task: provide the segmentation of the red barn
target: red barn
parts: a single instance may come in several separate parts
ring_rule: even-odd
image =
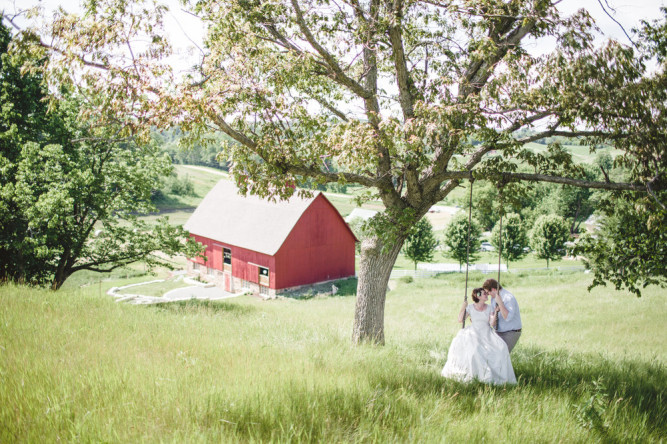
[[[271,202],[255,196],[242,196],[238,194],[236,186],[227,180],[221,180],[206,196],[184,226],[197,241],[204,244],[206,260],[195,258],[188,262],[188,269],[232,292],[245,289],[272,297],[284,290],[352,276],[355,272],[355,236],[334,206],[320,193],[309,199],[293,197],[288,201]]]

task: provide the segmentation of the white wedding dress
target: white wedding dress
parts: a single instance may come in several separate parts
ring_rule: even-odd
[[[475,379],[485,383],[498,384],[516,384],[516,379],[511,362],[509,352],[506,344],[489,325],[489,319],[492,309],[488,304],[483,312],[478,311],[473,305],[468,305],[466,310],[470,315],[471,325],[459,331],[452,341],[448,354],[447,361],[441,373],[444,377],[458,380],[462,382],[468,382]]]

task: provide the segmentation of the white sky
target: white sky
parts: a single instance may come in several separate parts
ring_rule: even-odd
[[[171,10],[166,19],[166,26],[176,50],[175,64],[185,67],[192,62],[193,58],[191,52],[199,52],[194,42],[201,43],[205,31],[204,27],[198,19],[182,11],[178,0],[162,0],[169,5]],[[631,28],[639,26],[641,20],[653,20],[660,17],[660,6],[667,6],[667,0],[599,0],[604,4],[608,4],[614,11],[608,9],[616,21],[620,23],[630,35]],[[615,38],[624,43],[629,44],[620,26],[605,14],[598,0],[562,0],[559,6],[564,13],[569,14],[582,7],[586,7],[606,36]],[[69,11],[79,9],[79,0],[0,0],[0,9],[10,13],[23,8],[39,5],[43,7],[48,11],[60,6]],[[540,53],[539,46],[545,43],[523,42],[532,47]]]

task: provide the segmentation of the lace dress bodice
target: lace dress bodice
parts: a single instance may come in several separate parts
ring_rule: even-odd
[[[466,311],[470,314],[471,325],[476,329],[490,329],[489,320],[492,310],[491,306],[487,304],[485,310],[480,312],[472,304],[467,306]]]

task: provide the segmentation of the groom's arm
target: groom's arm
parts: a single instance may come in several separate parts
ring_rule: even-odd
[[[499,292],[495,298],[496,304],[498,308],[500,313],[503,317],[503,318],[506,322],[512,318],[512,313],[505,304],[500,295],[500,293]]]

